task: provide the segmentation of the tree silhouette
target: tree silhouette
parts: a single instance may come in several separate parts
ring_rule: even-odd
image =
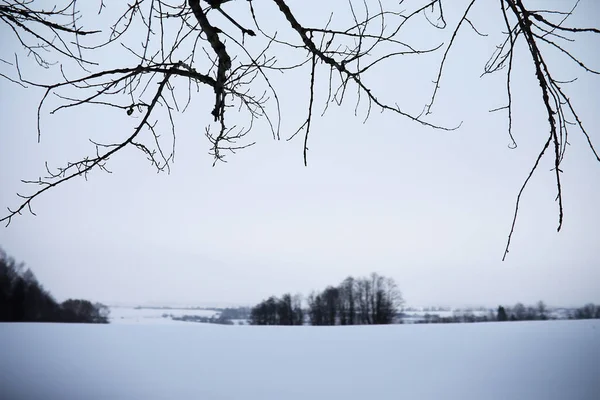
[[[430,120],[448,62],[466,57],[452,54],[461,33],[466,30],[485,36],[477,27],[486,25],[486,21],[477,20],[473,10],[479,1],[464,1],[462,17],[449,23],[445,17],[443,0],[387,2],[376,0],[340,2],[320,2],[314,16],[329,16],[319,22],[304,22],[299,4],[290,6],[286,0],[263,1],[137,0],[130,3],[86,2],[66,1],[62,5],[39,0],[4,0],[0,5],[0,20],[7,26],[13,40],[42,67],[48,69],[60,62],[60,80],[36,74],[35,80],[22,74],[19,56],[0,55],[3,77],[20,86],[41,89],[42,94],[37,113],[38,140],[43,133],[42,117],[49,110],[51,114],[86,106],[101,107],[127,113],[135,123],[116,143],[103,143],[91,138],[92,148],[89,154],[56,168],[47,167],[46,177],[24,181],[38,188],[21,197],[20,203],[0,219],[9,224],[13,217],[27,210],[33,213],[32,201],[51,189],[77,177],[86,177],[92,169],[106,170],[110,157],[129,147],[141,151],[157,171],[169,171],[174,158],[177,114],[193,109],[205,113],[193,129],[203,126],[215,162],[224,160],[227,153],[234,153],[255,144],[254,133],[268,129],[274,139],[281,139],[283,109],[292,106],[280,102],[275,77],[295,70],[302,74],[309,96],[303,106],[306,117],[298,129],[288,130],[287,140],[302,135],[304,164],[308,162],[308,145],[314,119],[332,104],[341,105],[352,94],[356,99],[356,113],[368,118],[372,111],[384,111],[436,130],[456,130],[461,124],[438,124]],[[511,147],[517,147],[513,127],[513,104],[512,77],[515,66],[532,62],[535,78],[540,88],[539,98],[547,117],[547,135],[540,143],[540,150],[517,196],[512,224],[503,259],[508,254],[523,193],[545,153],[552,153],[558,205],[558,231],[563,225],[561,166],[567,152],[568,134],[575,128],[584,136],[593,155],[600,162],[600,157],[566,89],[566,84],[554,78],[549,52],[555,51],[585,73],[599,74],[571,51],[572,42],[582,34],[600,34],[597,28],[569,26],[568,21],[578,3],[569,10],[539,10],[528,8],[522,0],[499,0],[494,12],[486,13],[486,18],[496,18],[505,25],[504,36],[485,66],[483,74],[505,73],[507,104],[492,111],[506,111]],[[400,107],[395,99],[387,99],[373,83],[373,77],[381,73],[392,59],[400,57],[423,57],[436,52],[440,55],[431,97],[419,114]],[[448,31],[446,42],[422,49],[416,43],[430,30]],[[101,50],[117,55],[123,49],[129,53],[129,58],[94,60]],[[514,49],[522,43],[527,49],[525,60]],[[326,96],[320,96],[316,87],[327,87]],[[99,24],[98,29],[83,29],[84,21],[86,26]],[[211,96],[210,107],[204,101],[207,94]]]
[[[293,296],[287,292],[279,298],[272,296],[258,304],[251,309],[249,323],[252,325],[303,325],[303,312],[301,306],[301,297],[298,295]]]
[[[93,304],[86,300],[69,300],[61,304],[57,303],[50,293],[39,283],[33,272],[29,269],[25,269],[23,264],[18,264],[0,248],[0,322],[69,322],[92,323],[108,323],[109,308],[99,303]]]
[[[540,300],[537,304],[537,311],[539,318],[539,319],[544,320],[548,319],[547,310],[546,304],[542,301]]]
[[[499,306],[497,312],[497,321],[502,321],[500,322],[508,321],[508,316],[504,307],[503,306]]]

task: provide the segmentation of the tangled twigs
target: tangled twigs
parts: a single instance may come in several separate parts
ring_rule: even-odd
[[[560,166],[565,155],[568,142],[569,125],[576,125],[585,136],[589,146],[598,161],[600,160],[592,142],[569,98],[562,89],[560,82],[553,77],[540,45],[546,44],[566,55],[584,70],[595,74],[599,73],[588,67],[579,59],[573,56],[560,42],[571,42],[575,40],[556,33],[559,31],[572,34],[582,32],[600,33],[596,28],[570,28],[561,26],[573,12],[574,8],[570,11],[562,14],[560,23],[550,22],[542,15],[542,11],[533,11],[526,8],[521,0],[500,0],[508,31],[507,38],[486,66],[486,73],[494,72],[503,68],[508,59],[507,80],[508,106],[502,108],[507,108],[509,115],[509,135],[515,144],[512,129],[512,106],[511,83],[512,63],[515,44],[519,38],[523,38],[527,45],[535,70],[535,75],[541,91],[541,98],[546,112],[549,130],[547,139],[517,196],[511,227],[503,257],[504,261],[508,254],[517,219],[521,197],[532,176],[537,169],[540,161],[551,144],[554,151],[553,168],[557,190],[556,200],[558,204],[558,222],[557,231],[561,231],[564,216],[563,197]],[[509,15],[514,18],[515,22],[509,23]],[[572,123],[571,118],[577,122]]]
[[[460,128],[460,122],[433,123],[429,118],[439,94],[448,63],[459,57],[455,54],[465,28],[483,38],[488,35],[478,28],[489,20],[477,21],[473,10],[490,2],[465,0],[455,18],[445,11],[443,0],[415,0],[396,2],[377,0],[349,0],[328,11],[331,2],[320,2],[308,23],[284,0],[261,1],[247,0],[138,0],[112,4],[99,0],[102,14],[108,6],[119,10],[111,20],[99,23],[104,30],[82,28],[95,23],[96,7],[82,20],[77,0],[65,0],[65,6],[48,7],[42,0],[0,0],[0,22],[7,27],[15,44],[42,67],[51,68],[58,60],[59,79],[50,82],[25,76],[18,65],[23,55],[0,55],[0,76],[24,87],[42,90],[42,97],[37,110],[37,136],[41,139],[43,112],[62,113],[87,105],[125,113],[135,123],[114,144],[88,137],[96,151],[53,172],[47,167],[47,177],[23,182],[38,186],[32,195],[19,195],[20,204],[0,220],[9,223],[41,194],[77,176],[85,176],[94,169],[106,171],[109,158],[126,147],[138,149],[158,172],[169,172],[174,159],[176,136],[187,131],[204,132],[214,164],[255,143],[254,132],[268,131],[276,140],[284,130],[289,141],[302,133],[303,163],[308,164],[309,140],[318,134],[316,107],[325,113],[332,104],[338,105],[355,98],[354,115],[368,119],[373,110],[392,113],[419,125],[446,132]],[[574,127],[582,132],[598,162],[599,155],[562,83],[553,77],[546,52],[550,49],[586,74],[598,75],[599,71],[573,53],[569,46],[580,34],[597,35],[600,29],[566,25],[577,4],[569,11],[527,9],[522,0],[499,0],[498,21],[503,24],[504,38],[484,67],[483,75],[505,71],[507,103],[491,111],[507,111],[509,147],[516,148],[518,138],[513,125],[513,92],[511,79],[515,65],[529,65],[516,60],[516,45],[524,44],[532,60],[548,125],[532,168],[518,193],[512,223],[504,254],[506,259],[516,225],[520,202],[526,188],[545,155],[553,154],[553,172],[557,190],[559,231],[563,224],[562,162],[565,157],[569,133]],[[414,110],[399,106],[398,100],[374,85],[383,71],[395,80],[392,61],[401,57],[426,57],[440,55],[435,74],[424,83],[428,88],[432,77],[435,86],[427,105],[418,104]],[[304,82],[309,96],[301,103],[281,104],[276,77]],[[303,109],[303,122],[297,130],[282,125],[283,108]],[[449,33],[446,41],[423,48],[417,45],[429,31]],[[191,112],[196,121],[183,127],[177,124],[179,113]],[[92,60],[99,49],[120,55],[109,60]],[[421,22],[421,31],[407,30]]]

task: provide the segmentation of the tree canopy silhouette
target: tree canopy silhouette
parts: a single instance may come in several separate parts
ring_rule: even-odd
[[[0,322],[62,322],[85,323],[108,323],[109,310],[107,306],[99,303],[93,303],[87,300],[71,299],[58,303],[50,293],[39,282],[32,271],[25,268],[24,264],[17,262],[0,248]]]

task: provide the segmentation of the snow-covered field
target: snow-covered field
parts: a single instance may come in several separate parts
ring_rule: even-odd
[[[114,324],[133,324],[137,323],[152,324],[172,324],[170,323],[180,324],[185,322],[172,320],[170,317],[164,317],[165,314],[180,317],[186,315],[190,315],[207,317],[211,317],[220,314],[216,311],[199,309],[174,308],[170,309],[152,308],[117,307],[110,307],[110,321]]]
[[[600,399],[600,320],[460,324],[329,327],[274,327],[228,326],[188,323],[164,325],[132,324],[93,325],[41,324],[0,324],[0,398],[4,400],[47,399],[251,399],[255,400],[334,399],[352,400],[383,399],[474,399],[531,400],[570,399]]]

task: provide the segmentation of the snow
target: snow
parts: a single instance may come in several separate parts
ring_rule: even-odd
[[[110,321],[114,324],[133,324],[137,323],[150,324],[180,324],[184,322],[171,319],[170,315],[178,317],[186,315],[192,315],[210,317],[217,315],[219,311],[201,309],[181,308],[145,308],[123,307],[114,306],[110,308]],[[164,318],[165,314],[170,316]]]
[[[600,320],[424,325],[329,327],[264,327],[186,323],[167,325],[130,324],[90,325],[68,324],[0,324],[0,398],[8,400],[51,399],[254,399],[258,400],[341,399],[347,400],[384,399],[544,399],[600,399]]]

